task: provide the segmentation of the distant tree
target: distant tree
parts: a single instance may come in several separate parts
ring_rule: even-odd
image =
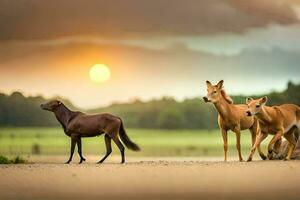
[[[217,122],[217,113],[212,104],[205,104],[202,99],[198,98],[187,99],[181,102],[179,102],[170,97],[163,97],[160,99],[156,99],[145,102],[135,98],[132,102],[126,103],[115,103],[109,106],[87,111],[89,113],[95,113],[108,112],[120,116],[123,120],[126,127],[137,128],[151,128],[155,129],[159,128],[174,129],[214,129],[218,127]],[[40,110],[40,104],[50,100],[48,100],[40,96],[34,97],[25,97],[21,92],[15,92],[10,95],[0,94],[0,126],[57,126],[59,125],[51,113]],[[267,95],[269,99],[268,105],[276,105],[284,103],[292,103],[300,105],[300,84],[295,84],[290,81],[287,85],[287,89],[282,92],[272,92]],[[240,95],[232,96],[235,103],[245,103],[246,96]],[[73,110],[79,110],[69,101],[56,96],[55,99],[58,99],[64,102],[67,106]],[[252,98],[258,98],[266,95],[260,95],[258,96],[253,95]]]
[[[159,128],[166,129],[174,129],[183,128],[184,117],[180,111],[178,109],[174,108],[166,108],[161,111],[158,117],[158,124]]]

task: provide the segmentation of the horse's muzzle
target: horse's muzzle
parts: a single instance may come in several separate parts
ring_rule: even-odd
[[[41,104],[40,107],[41,109],[46,110],[47,110],[47,107],[46,109],[45,104]]]
[[[247,110],[246,115],[250,117],[252,116],[252,113],[249,111],[248,112]]]
[[[208,98],[205,96],[204,95],[203,99],[205,103],[206,103],[210,102]]]

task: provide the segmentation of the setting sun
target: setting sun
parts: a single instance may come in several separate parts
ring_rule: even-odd
[[[102,64],[97,64],[93,66],[92,66],[89,73],[90,77],[93,82],[104,82],[109,80],[110,78],[111,73],[109,68],[106,65]]]

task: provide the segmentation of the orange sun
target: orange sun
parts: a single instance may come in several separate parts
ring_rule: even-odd
[[[110,71],[109,67],[103,64],[95,64],[95,65],[91,67],[89,72],[90,78],[93,82],[97,82],[97,83],[101,82],[105,82],[109,80],[111,75],[111,71]]]

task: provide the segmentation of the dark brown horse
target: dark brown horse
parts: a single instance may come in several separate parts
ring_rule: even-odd
[[[134,151],[138,151],[140,150],[139,146],[131,141],[126,133],[122,120],[120,118],[110,114],[104,113],[106,114],[88,115],[81,112],[74,112],[70,110],[61,102],[57,100],[53,100],[45,104],[41,104],[41,109],[50,111],[54,113],[57,119],[63,127],[65,134],[71,138],[71,144],[70,157],[66,164],[69,164],[72,160],[73,155],[76,143],[78,147],[78,151],[80,158],[80,163],[86,160],[82,155],[81,137],[94,137],[105,133],[106,155],[97,163],[102,163],[112,152],[111,144],[111,140],[113,140],[120,150],[122,158],[121,164],[125,162],[125,149],[119,138],[119,136],[124,143],[126,147]]]

